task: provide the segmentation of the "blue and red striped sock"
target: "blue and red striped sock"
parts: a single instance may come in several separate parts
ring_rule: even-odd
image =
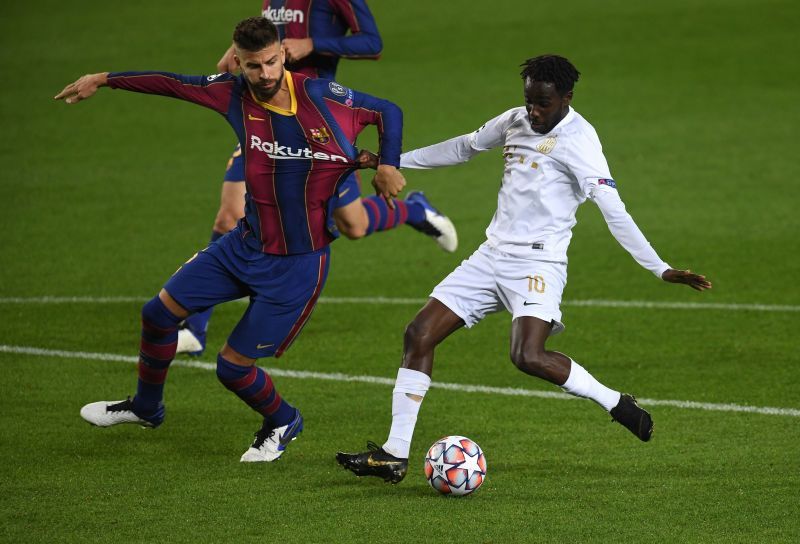
[[[390,209],[383,197],[375,195],[362,199],[362,202],[367,212],[369,220],[366,235],[370,235],[374,232],[388,230],[395,228],[406,223],[418,223],[425,220],[425,210],[422,205],[412,202],[407,202],[403,200],[394,200],[395,206],[394,210]]]
[[[260,413],[274,427],[280,427],[291,422],[295,415],[295,408],[284,400],[282,398],[275,388],[271,378],[264,370],[256,366],[247,367],[235,364],[225,359],[220,353],[217,358],[217,376],[220,382],[228,389],[234,393],[254,410]]]
[[[178,330],[178,325],[181,320],[170,311],[157,296],[143,306],[142,313],[142,330],[138,368],[138,381],[137,392],[133,400],[133,407],[138,414],[147,416],[157,411],[163,399],[163,390],[169,366],[175,356],[177,346]]]

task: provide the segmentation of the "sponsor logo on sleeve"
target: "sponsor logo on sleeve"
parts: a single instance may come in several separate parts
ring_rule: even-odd
[[[338,96],[346,96],[348,93],[348,89],[341,85],[333,81],[329,82],[329,88],[332,93]]]
[[[220,73],[218,74],[210,75],[206,78],[208,82],[212,82],[224,74]]]
[[[608,179],[602,178],[604,179],[598,179],[598,185],[605,185],[612,188],[616,189],[617,187],[616,182],[612,179]]]

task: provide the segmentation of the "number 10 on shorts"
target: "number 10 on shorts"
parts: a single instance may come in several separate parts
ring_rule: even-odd
[[[545,289],[545,283],[544,278],[540,275],[534,275],[532,276],[527,276],[528,282],[528,292],[544,293]]]

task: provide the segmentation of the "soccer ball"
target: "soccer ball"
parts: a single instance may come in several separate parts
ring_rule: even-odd
[[[429,484],[436,490],[444,495],[459,496],[467,495],[478,489],[482,484],[486,475],[486,459],[481,449],[475,442],[463,436],[447,436],[435,442],[429,449],[425,459],[424,471]]]

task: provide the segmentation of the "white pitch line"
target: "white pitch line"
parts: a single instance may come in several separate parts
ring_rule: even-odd
[[[752,406],[729,403],[707,403],[690,401],[638,398],[639,402],[644,405],[662,406],[709,411],[738,412],[795,417],[800,417],[800,409]],[[58,350],[0,344],[0,353],[5,353],[62,358],[137,363],[138,357],[104,353]],[[534,397],[538,398],[571,400],[576,398],[563,393],[513,388],[438,382],[432,382],[430,387],[460,392],[492,394],[496,395]],[[357,382],[393,386],[395,379],[372,376],[361,376],[338,373],[328,373],[279,369],[262,367],[272,375],[280,377],[348,382]],[[173,365],[215,371],[217,364],[196,360],[175,360]]]
[[[742,311],[767,312],[800,312],[800,305],[783,305],[748,303],[677,302],[629,300],[581,299],[561,301],[564,307],[630,308],[641,309]],[[97,297],[87,296],[42,296],[40,297],[0,297],[0,304],[101,304],[124,303],[143,303],[150,299],[146,297],[118,296]],[[420,306],[428,300],[423,298],[380,297],[320,297],[319,302],[325,304],[409,305]],[[247,298],[236,301],[242,303],[248,302]]]

